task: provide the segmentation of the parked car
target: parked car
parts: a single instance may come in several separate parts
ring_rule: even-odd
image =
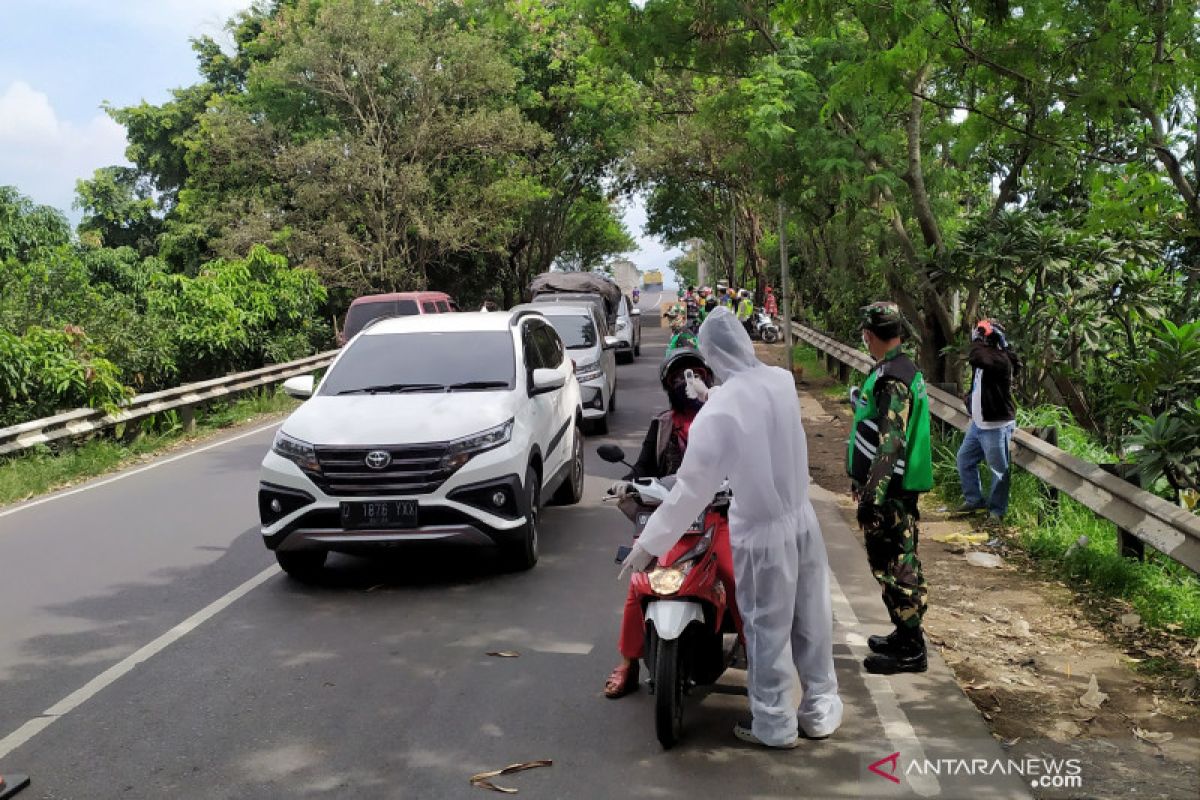
[[[619,340],[616,350],[617,360],[626,363],[631,363],[640,355],[641,335],[641,311],[635,307],[631,299],[626,295],[622,295],[618,310],[616,327],[612,334]]]
[[[591,303],[585,305],[557,302],[516,306],[517,310],[535,310],[541,313],[558,332],[576,369],[576,376],[580,385],[583,416],[589,433],[607,434],[609,415],[616,409],[617,379],[615,352],[619,339],[607,334],[603,314]]]
[[[294,377],[284,384],[285,392],[307,400],[284,421],[263,461],[258,499],[262,536],[286,573],[305,580],[319,574],[329,551],[356,552],[415,542],[494,544],[511,567],[528,570],[538,560],[538,519],[544,501],[573,505],[581,499],[584,473],[580,388],[565,346],[547,319],[536,312],[523,312],[419,315],[383,320],[369,327],[343,349],[315,389],[313,376]]]
[[[338,336],[338,344],[343,345],[360,332],[366,326],[381,318],[454,312],[460,311],[457,305],[450,296],[442,292],[424,291],[367,295],[356,298],[351,304],[346,316],[343,327]]]
[[[563,295],[576,297],[587,295],[599,300],[602,305],[602,311],[611,330],[616,328],[618,307],[622,294],[621,289],[613,279],[603,273],[586,272],[550,271],[534,277],[530,283],[529,294],[533,302],[544,302],[544,296]]]

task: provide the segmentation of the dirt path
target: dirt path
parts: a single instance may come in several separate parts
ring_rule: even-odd
[[[1078,593],[1061,582],[1039,576],[1035,567],[1008,540],[1009,533],[974,529],[970,522],[952,518],[928,496],[922,501],[921,556],[931,593],[926,632],[992,730],[1013,756],[1080,758],[1085,764],[1085,797],[1200,797],[1200,691],[1196,677],[1200,667],[1200,641],[1189,655],[1164,658],[1166,651],[1129,616],[1125,628],[1114,622],[1129,611]],[[831,491],[846,493],[845,448],[852,413],[829,378],[798,376],[798,388],[804,399],[812,480]],[[972,566],[966,556],[973,551],[997,555],[1003,564],[996,569]],[[1095,709],[1082,702],[1093,674],[1106,699]],[[760,358],[781,365],[783,347],[760,347]],[[854,510],[848,496],[840,509],[854,527]],[[985,543],[962,542],[966,535]]]

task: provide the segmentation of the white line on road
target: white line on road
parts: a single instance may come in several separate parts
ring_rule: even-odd
[[[180,639],[279,572],[278,566],[272,565],[109,668],[46,710],[43,715],[29,720],[17,729],[0,740],[0,759],[4,758],[17,748],[26,743],[50,725],[91,698],[142,663]]]
[[[183,459],[265,431],[280,425],[283,421],[279,421],[203,446],[192,449],[180,454],[157,460],[150,464],[123,472],[109,478],[97,481],[72,489],[56,492],[14,507],[0,511],[0,518],[55,500],[104,486],[167,464],[175,462]]]
[[[883,725],[884,733],[894,750],[919,763],[925,763],[926,757],[923,748],[913,726],[900,706],[892,687],[886,677],[866,675],[864,681],[878,717]],[[856,660],[862,660],[867,654],[866,641],[858,631],[859,621],[834,572],[830,569],[830,582],[834,615],[846,629],[845,641]],[[904,776],[914,792],[924,797],[941,795],[941,786],[936,777],[926,772],[918,772]]]

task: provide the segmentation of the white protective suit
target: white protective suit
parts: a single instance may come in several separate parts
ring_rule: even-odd
[[[841,725],[842,711],[832,657],[832,619],[827,557],[819,524],[810,501],[807,447],[792,375],[757,361],[749,335],[728,308],[715,309],[699,329],[700,352],[722,385],[713,391],[692,424],[684,457],[673,492],[652,516],[637,542],[657,557],[666,554],[710,501],[726,477],[734,493],[729,516],[738,606],[743,620],[749,668],[748,678],[754,735],[764,743],[779,746],[797,739],[797,723],[808,737],[828,736]],[[804,695],[798,711],[793,689],[797,672]]]

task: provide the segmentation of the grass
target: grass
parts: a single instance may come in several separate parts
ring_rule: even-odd
[[[1014,469],[1007,522],[1015,532],[1015,541],[1044,570],[1075,588],[1082,588],[1104,597],[1119,598],[1129,602],[1148,627],[1180,632],[1192,637],[1200,636],[1200,579],[1186,567],[1147,546],[1145,563],[1119,555],[1115,525],[1063,494],[1055,508],[1042,481],[1021,469]],[[1059,426],[1059,447],[1092,463],[1116,461],[1080,429],[1069,423],[1063,410],[1050,407],[1019,411],[1018,422],[1021,427],[1055,425]],[[934,439],[935,495],[950,506],[962,502],[955,457],[962,435],[957,432],[951,437]]]
[[[170,447],[261,416],[280,414],[294,409],[298,402],[278,390],[248,395],[197,410],[195,432],[185,432],[177,414],[170,412],[158,416],[146,433],[127,443],[110,435],[52,449],[44,445],[0,461],[0,507],[110,472],[142,457],[156,454]]]
[[[1015,532],[1015,542],[1044,571],[1078,589],[1084,589],[1102,597],[1127,600],[1148,626],[1200,638],[1200,579],[1191,570],[1147,546],[1145,563],[1118,554],[1115,525],[1062,494],[1056,510],[1044,484],[1034,476],[1017,467],[1013,474],[1007,523]],[[1020,410],[1018,424],[1023,427],[1058,426],[1060,448],[1094,464],[1117,461],[1069,419],[1066,411],[1052,406]],[[957,432],[947,437],[939,436],[935,425],[933,446],[935,482],[933,496],[950,507],[962,501],[955,456],[963,435]],[[794,349],[794,363],[804,365],[804,376],[814,381],[824,377],[832,378],[835,384],[820,390],[824,396],[841,400],[848,389],[825,369],[823,359],[814,348],[802,344]],[[1081,537],[1086,537],[1086,545],[1078,546]]]

